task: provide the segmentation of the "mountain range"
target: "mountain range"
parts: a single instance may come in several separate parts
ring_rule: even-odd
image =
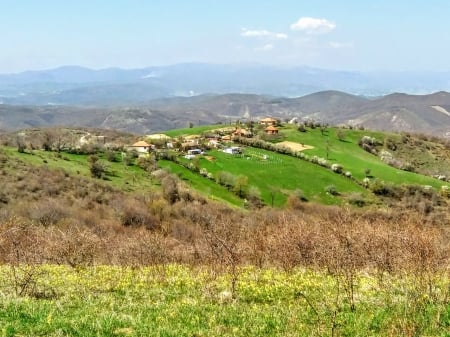
[[[397,92],[406,92],[412,94],[430,93],[442,90],[450,90],[450,72],[362,72],[329,70],[306,67],[286,67],[250,64],[226,65],[194,63],[165,66],[149,67],[138,69],[126,69],[112,68],[96,70],[75,66],[66,66],[54,69],[0,75],[0,103],[14,105],[67,105],[90,106],[122,106],[145,104],[154,99],[181,96],[187,97],[211,93],[216,94],[238,93],[290,97],[298,97],[320,91],[337,90],[365,96],[374,97]]]
[[[399,131],[420,132],[450,138],[450,93],[442,91],[425,95],[413,95],[396,93],[374,98],[369,98],[336,91],[323,91],[294,98],[249,94],[207,94],[189,97],[172,97],[149,100],[146,104],[127,106],[106,107],[66,106],[53,105],[33,106],[0,104],[0,129],[10,130],[34,127],[62,125],[67,126],[85,126],[119,130],[141,134],[147,134],[174,128],[186,127],[190,124],[198,125],[218,123],[228,124],[237,120],[243,121],[256,120],[266,115],[290,121],[295,118],[299,121],[307,119],[333,124],[361,125],[373,129]]]

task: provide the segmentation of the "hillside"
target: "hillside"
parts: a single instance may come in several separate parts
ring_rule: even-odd
[[[260,126],[254,125],[255,138],[235,138],[238,143],[220,142],[219,148],[208,146],[202,135],[212,135],[234,129],[221,126],[207,126],[167,131],[168,135],[172,136],[171,146],[181,146],[194,139],[196,146],[207,152],[195,158],[184,158],[188,150],[165,148],[166,142],[147,138],[157,146],[147,164],[145,160],[141,163],[150,173],[156,169],[156,163],[176,174],[204,197],[219,200],[242,207],[250,201],[250,207],[266,205],[284,207],[297,199],[326,204],[386,205],[403,207],[411,197],[417,197],[427,205],[427,209],[441,210],[446,204],[446,199],[439,196],[450,179],[450,159],[447,152],[448,144],[438,139],[419,138],[409,135],[388,134],[380,132],[307,125],[303,133],[298,131],[295,125],[286,124],[279,127],[280,133],[273,139],[263,134]],[[34,164],[44,162],[48,166],[89,177],[89,155],[98,152],[111,173],[105,177],[111,185],[127,190],[133,189],[139,178],[141,188],[147,188],[153,184],[153,178],[140,168],[137,160],[133,159],[128,166],[123,166],[124,159],[119,158],[120,152],[140,138],[145,138],[113,131],[97,129],[43,129],[36,128],[0,136],[1,143],[10,146],[4,149],[10,154]],[[364,138],[373,139],[373,154],[363,149],[360,142]],[[222,148],[239,145],[241,154],[237,156],[224,153]],[[55,158],[50,151],[37,150],[43,147],[65,153]],[[298,153],[285,146],[307,146]],[[20,144],[25,148],[24,155],[12,149]],[[110,154],[115,154],[110,164],[105,161]],[[333,172],[333,165],[339,165],[339,172]],[[412,205],[419,208],[420,201]],[[279,147],[276,142],[287,145]]]
[[[437,159],[435,166],[442,173],[450,167],[444,144],[432,139],[363,130],[342,129],[308,123],[302,131],[291,125],[278,125],[280,135],[264,137],[259,126],[252,126],[259,138],[236,139],[224,146],[241,146],[243,154],[226,153],[217,148],[194,157],[186,157],[188,140],[225,131],[223,126],[204,126],[166,132],[174,137],[174,148],[165,149],[162,135],[141,138],[153,143],[158,149],[136,159],[137,151],[126,152],[125,146],[136,140],[134,135],[99,129],[30,129],[2,135],[0,146],[0,290],[3,297],[0,323],[8,334],[39,335],[91,335],[147,335],[156,331],[172,335],[198,334],[211,336],[292,335],[337,329],[350,335],[360,333],[390,336],[393,330],[405,335],[411,331],[444,337],[448,326],[449,256],[449,195],[439,192],[448,182],[390,166],[379,157],[383,150],[391,149],[395,159],[417,157],[421,152],[407,151],[414,147]],[[370,140],[370,153],[359,145],[362,136]],[[331,164],[342,163],[345,172],[333,171]],[[304,151],[292,153],[286,147],[295,145]],[[412,167],[419,171],[428,165]],[[169,167],[173,174],[160,167]],[[201,141],[196,147],[207,145]]]

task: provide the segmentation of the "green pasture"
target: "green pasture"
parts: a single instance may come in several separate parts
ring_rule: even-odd
[[[345,290],[346,279],[319,271],[301,270],[284,271],[249,267],[237,269],[234,275],[208,267],[193,267],[174,265],[135,268],[112,266],[73,268],[66,266],[43,265],[39,266],[0,266],[0,273],[0,332],[2,336],[177,336],[231,337],[248,336],[423,336],[448,337],[450,329],[450,307],[448,303],[449,278],[444,275],[433,279],[433,287],[430,291],[410,275],[385,276],[381,279],[367,272],[356,273],[352,289],[353,300]],[[231,278],[235,278],[236,292],[231,294]]]
[[[160,160],[159,164],[161,167],[169,169],[173,173],[177,175],[184,181],[198,191],[209,198],[218,200],[225,201],[233,205],[240,206],[242,207],[244,203],[243,200],[238,197],[230,191],[223,187],[215,183],[215,181],[210,180],[175,163],[167,160]]]
[[[366,195],[367,191],[348,178],[316,165],[293,157],[255,148],[246,148],[243,155],[231,155],[218,150],[211,151],[205,156],[199,158],[199,168],[204,168],[216,176],[219,171],[229,172],[236,176],[243,175],[248,177],[249,186],[256,186],[260,190],[262,199],[270,206],[273,202],[274,206],[280,206],[284,204],[288,195],[299,189],[303,191],[308,200],[329,204],[337,204],[342,202],[341,196],[332,196],[326,192],[326,187],[333,184],[342,196],[354,192],[359,192]],[[213,159],[208,161],[207,156]]]
[[[342,130],[346,136],[340,141],[337,136],[338,128],[327,128],[323,135],[319,128],[313,129],[308,128],[306,132],[299,132],[295,127],[287,126],[280,131],[286,136],[286,140],[313,146],[314,148],[309,150],[305,150],[304,153],[310,156],[315,155],[326,159],[328,154],[328,159],[330,163],[338,163],[342,165],[345,171],[350,171],[355,178],[359,180],[365,179],[365,169],[370,169],[370,176],[387,182],[391,182],[397,184],[412,184],[429,185],[438,189],[444,184],[440,181],[430,177],[397,169],[388,165],[380,160],[380,158],[363,150],[357,143],[364,136],[368,136],[373,137],[381,141],[389,134],[380,132],[361,130]]]

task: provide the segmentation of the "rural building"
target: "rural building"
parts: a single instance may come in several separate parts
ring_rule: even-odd
[[[203,151],[202,150],[197,148],[198,149],[191,149],[187,151],[187,154],[190,155],[196,155],[203,154]]]
[[[196,142],[185,142],[181,144],[181,147],[182,151],[187,151],[189,150],[198,148],[198,143]]]
[[[248,130],[241,128],[237,128],[233,133],[234,136],[243,137],[251,137],[252,133]]]
[[[265,118],[260,120],[260,124],[264,126],[276,126],[278,123],[279,122],[275,119],[268,117],[269,118]]]
[[[151,145],[144,141],[139,141],[130,146],[128,146],[128,150],[134,150],[138,152],[139,153],[148,153],[149,151],[152,147]]]
[[[211,148],[218,148],[220,146],[220,142],[219,141],[215,139],[212,139],[208,141],[207,145]]]
[[[230,147],[223,149],[224,154],[225,153],[232,154],[241,154],[242,152],[241,148],[239,147]]]
[[[265,129],[266,134],[271,135],[278,134],[278,129],[275,127],[271,125],[266,128]]]

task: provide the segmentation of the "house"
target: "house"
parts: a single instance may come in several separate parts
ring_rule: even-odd
[[[184,142],[182,143],[181,144],[181,150],[183,151],[187,151],[189,150],[198,148],[198,143],[190,142]]]
[[[275,127],[271,125],[266,128],[265,129],[266,134],[271,135],[279,134],[278,133],[279,130]]]
[[[252,133],[248,130],[240,128],[236,128],[236,129],[233,133],[234,136],[243,137],[251,137]]]
[[[148,153],[149,151],[152,147],[151,145],[144,141],[138,141],[132,145],[127,147],[129,151],[135,150],[136,151],[139,153]]]
[[[239,147],[229,147],[227,148],[226,148],[222,150],[224,153],[233,154],[233,155],[236,154],[241,154],[242,152],[241,148]]]
[[[276,126],[278,123],[279,122],[275,119],[268,117],[269,118],[265,118],[260,120],[260,124],[264,126]]]
[[[219,141],[215,139],[212,139],[208,141],[207,146],[211,148],[218,148],[220,146],[220,142]]]

